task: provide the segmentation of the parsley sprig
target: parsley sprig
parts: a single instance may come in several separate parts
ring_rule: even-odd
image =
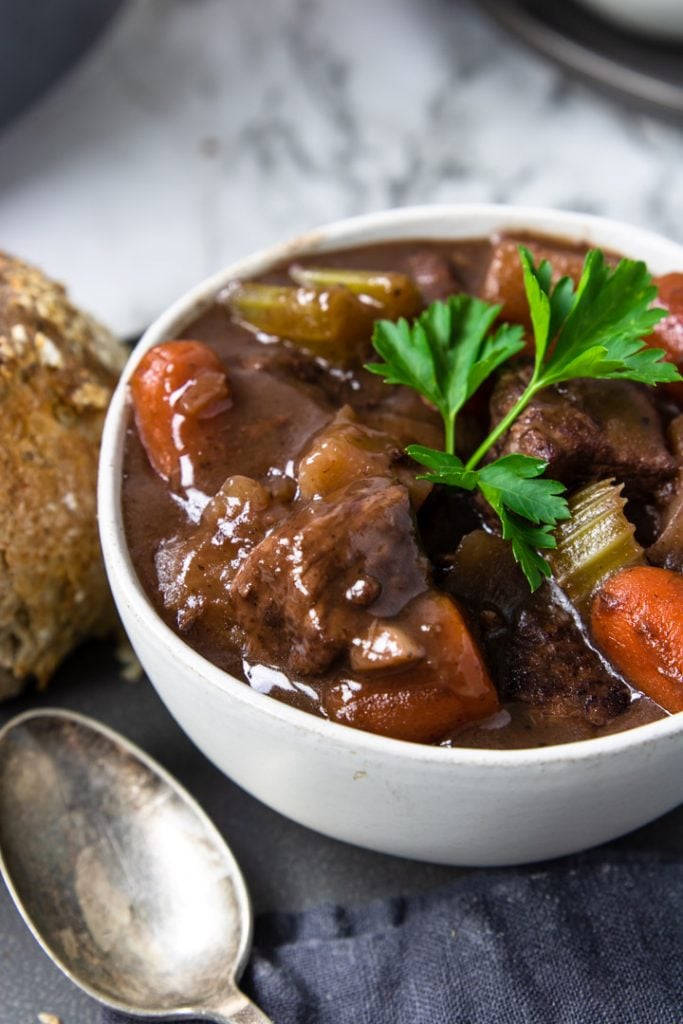
[[[570,516],[562,483],[543,477],[548,463],[522,454],[511,454],[479,465],[540,390],[576,378],[635,380],[650,385],[683,379],[662,350],[647,347],[642,340],[666,312],[652,306],[658,292],[644,263],[625,259],[612,269],[598,249],[588,252],[577,288],[567,276],[552,285],[552,266],[545,259],[537,267],[528,248],[519,248],[535,346],[533,373],[526,388],[504,417],[499,421],[465,464],[455,453],[457,414],[488,377],[525,347],[523,327],[505,323],[493,329],[502,307],[462,294],[432,304],[410,325],[406,320],[376,322],[372,345],[385,362],[366,365],[369,371],[383,376],[387,383],[408,385],[436,407],[444,421],[444,452],[412,444],[406,451],[428,470],[425,479],[482,494],[501,520],[502,536],[511,542],[514,555],[534,591],[552,571],[540,551],[555,547],[554,526]]]
[[[522,326],[504,324],[491,334],[491,329],[502,307],[465,295],[456,295],[445,302],[434,302],[410,325],[406,320],[377,322],[373,336],[373,347],[386,362],[369,364],[365,368],[384,377],[386,383],[407,385],[417,391],[438,409],[444,421],[446,453],[454,454],[455,447],[455,422],[457,415],[468,400],[497,368],[525,346]]]

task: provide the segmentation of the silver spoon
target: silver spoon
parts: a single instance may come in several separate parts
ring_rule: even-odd
[[[231,852],[202,810],[167,772],[118,734],[82,716],[53,709],[21,714],[0,730],[0,867],[15,903],[37,940],[59,968],[89,995],[120,1012],[152,1018],[197,1018],[224,1024],[270,1024],[268,1018],[236,988],[251,944],[251,911],[245,884]]]

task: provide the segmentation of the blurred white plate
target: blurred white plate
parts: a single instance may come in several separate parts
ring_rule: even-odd
[[[662,41],[683,40],[683,3],[679,0],[580,0],[583,6],[591,8],[600,15],[630,31],[656,38]]]
[[[551,59],[604,89],[650,111],[683,123],[683,43],[665,43],[630,34],[569,0],[559,3],[550,3],[545,0],[480,0],[480,5],[506,28]]]

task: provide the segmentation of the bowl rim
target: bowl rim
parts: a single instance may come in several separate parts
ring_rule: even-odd
[[[328,745],[362,755],[417,762],[506,769],[589,761],[651,743],[670,741],[683,732],[683,713],[605,736],[542,747],[510,749],[447,747],[415,743],[366,732],[300,710],[258,691],[218,667],[188,645],[161,618],[144,591],[129,554],[123,526],[121,495],[122,465],[128,413],[128,379],[144,353],[155,344],[172,337],[213,301],[219,290],[235,277],[256,275],[273,264],[302,255],[388,240],[428,239],[431,232],[419,226],[428,220],[444,224],[443,238],[480,238],[510,229],[587,241],[595,236],[607,240],[597,243],[635,256],[640,250],[655,252],[670,271],[683,264],[683,247],[653,232],[615,220],[577,212],[514,205],[465,203],[461,204],[411,206],[344,218],[233,262],[187,291],[151,324],[133,350],[112,397],[103,429],[98,476],[98,521],[105,564],[117,602],[123,594],[131,613],[167,650],[181,671],[201,680],[256,713]],[[358,243],[355,235],[378,231],[377,237]],[[466,231],[470,222],[480,224],[479,230]]]

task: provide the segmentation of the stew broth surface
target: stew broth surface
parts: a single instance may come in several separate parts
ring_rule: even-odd
[[[232,625],[221,602],[179,622],[177,608],[165,604],[158,573],[164,573],[163,545],[192,539],[201,509],[229,477],[239,476],[267,482],[275,524],[290,506],[296,490],[294,478],[299,460],[344,405],[354,410],[362,424],[391,433],[390,427],[404,417],[427,440],[440,447],[441,418],[409,390],[390,386],[360,368],[337,370],[287,344],[258,334],[234,321],[219,298],[209,309],[186,327],[182,337],[207,343],[218,355],[227,370],[232,406],[214,418],[209,438],[192,470],[195,478],[183,494],[175,493],[151,467],[131,416],[127,432],[122,493],[124,524],[131,557],[147,594],[161,618],[201,655],[255,689],[308,712],[329,717],[330,693],[345,685],[364,685],[362,673],[354,676],[345,657],[337,657],[321,673],[286,673],[278,663],[256,663],[245,654],[244,638]],[[659,706],[629,687],[627,706],[598,725],[589,715],[568,715],[501,692],[502,709],[484,720],[464,726],[435,740],[446,745],[503,748],[533,747],[585,739],[649,722],[666,715]],[[436,242],[417,240],[335,251],[297,260],[301,265],[409,272],[415,261],[444,261],[458,290],[479,294],[491,264],[495,244],[487,240]],[[475,505],[460,506],[450,498],[444,500],[449,513],[440,519],[437,499],[432,495],[417,513],[421,543],[431,556],[437,587],[449,588],[449,552],[468,531],[489,526]],[[469,606],[458,594],[458,602],[475,635],[481,638],[485,657],[495,681],[511,639],[510,630],[490,621],[490,614]],[[462,433],[478,438],[485,432],[477,418],[486,414],[475,409],[469,418],[463,417]],[[291,284],[285,264],[257,279],[266,283]],[[560,253],[574,257],[582,250],[549,241]]]

